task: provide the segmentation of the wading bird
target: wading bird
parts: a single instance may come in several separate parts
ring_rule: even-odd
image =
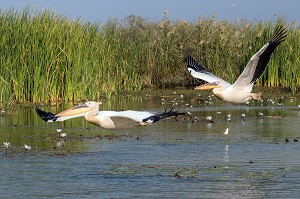
[[[176,117],[179,115],[183,115],[186,113],[180,113],[177,111],[172,111],[172,108],[168,113],[165,109],[165,112],[160,114],[156,114],[145,111],[135,111],[131,110],[123,111],[99,111],[99,105],[103,103],[93,101],[89,101],[83,104],[73,107],[63,111],[57,114],[56,115],[50,112],[46,112],[41,110],[35,106],[36,113],[45,121],[47,122],[64,121],[69,119],[83,116],[89,122],[97,126],[101,127],[105,129],[124,129],[139,125],[142,126],[149,125],[160,120],[164,118],[171,117]]]
[[[229,128],[226,128],[224,132],[225,138],[224,142],[225,140],[226,142],[226,138],[229,132]]]
[[[209,72],[202,66],[196,62],[192,56],[188,55],[185,60],[188,70],[193,77],[207,81],[208,83],[194,88],[200,90],[205,90],[212,89],[215,96],[220,99],[228,102],[237,103],[244,103],[251,99],[257,100],[261,99],[261,94],[251,93],[254,83],[261,77],[265,70],[267,66],[272,54],[278,45],[285,40],[287,31],[283,26],[277,26],[270,40],[255,54],[251,58],[244,70],[236,81],[233,85]]]

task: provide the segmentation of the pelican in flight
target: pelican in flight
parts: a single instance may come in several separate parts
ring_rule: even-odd
[[[145,111],[135,111],[131,110],[123,111],[99,111],[99,105],[103,103],[93,101],[89,101],[85,103],[68,109],[61,112],[56,115],[50,112],[46,112],[41,110],[36,106],[35,107],[36,112],[43,120],[47,122],[64,121],[69,119],[83,116],[89,122],[97,126],[101,127],[105,129],[123,129],[130,128],[134,126],[140,125],[142,126],[149,125],[160,120],[164,118],[171,117],[176,117],[179,115],[183,115],[186,113],[180,113],[177,111],[172,111],[172,108],[170,111],[159,114],[156,114]]]
[[[253,55],[245,68],[239,77],[233,85],[222,79],[214,75],[208,71],[202,66],[196,62],[196,61],[192,56],[188,55],[185,60],[188,70],[193,77],[207,81],[209,83],[194,88],[200,90],[205,90],[212,89],[215,96],[220,99],[228,102],[237,103],[244,103],[251,99],[257,100],[261,100],[261,94],[251,93],[254,83],[261,77],[265,70],[267,66],[272,54],[278,45],[285,40],[287,31],[283,26],[277,26],[271,38],[257,53]]]

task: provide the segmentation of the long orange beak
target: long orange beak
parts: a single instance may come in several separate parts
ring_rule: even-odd
[[[58,116],[64,117],[67,116],[71,116],[80,114],[86,112],[93,110],[94,109],[90,107],[85,104],[81,104],[83,105],[79,105],[68,109],[61,112],[55,115]]]
[[[218,88],[223,87],[215,82],[213,82],[211,83],[204,84],[195,88],[197,90],[210,90],[216,88]]]

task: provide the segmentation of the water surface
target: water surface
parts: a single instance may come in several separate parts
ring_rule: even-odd
[[[167,119],[146,127],[138,126],[132,129],[111,131],[102,129],[85,122],[84,118],[79,118],[61,123],[46,123],[37,117],[32,107],[28,108],[6,110],[0,118],[1,143],[8,140],[11,144],[6,157],[4,146],[0,150],[1,159],[0,164],[2,180],[0,181],[1,197],[6,198],[114,198],[247,198],[295,198],[300,192],[299,176],[300,178],[299,133],[300,126],[299,119],[299,113],[296,98],[292,103],[289,98],[284,99],[282,106],[278,106],[276,97],[276,103],[265,106],[259,103],[252,102],[251,106],[237,105],[206,99],[196,96],[183,96],[175,94],[171,96],[123,97],[116,100],[105,100],[102,108],[118,110],[125,109],[145,110],[159,112],[174,105],[176,109],[190,114],[178,119]],[[65,104],[61,106],[42,107],[42,109],[54,112],[58,112],[73,105]],[[67,140],[63,140],[55,130],[60,127],[67,134]],[[24,153],[23,144],[29,144],[33,149]],[[206,121],[206,116],[213,116],[213,124]],[[225,138],[223,132],[229,127],[229,135]],[[244,121],[240,115],[247,114]],[[230,120],[225,117],[230,114]]]

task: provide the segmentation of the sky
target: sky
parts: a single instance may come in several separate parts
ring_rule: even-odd
[[[241,19],[249,21],[274,20],[279,16],[285,17],[288,22],[296,21],[298,24],[300,20],[300,11],[299,13],[300,4],[300,0],[105,0],[22,0],[1,0],[0,7],[2,11],[13,8],[16,10],[21,10],[26,6],[39,11],[43,9],[48,9],[60,15],[62,15],[71,19],[77,19],[79,18],[84,21],[97,22],[105,22],[109,19],[123,19],[131,14],[142,17],[149,20],[158,21],[164,18],[164,11],[167,11],[169,20],[183,20],[192,21],[197,20],[201,16],[205,18],[215,15],[216,20],[224,20],[233,21]]]

